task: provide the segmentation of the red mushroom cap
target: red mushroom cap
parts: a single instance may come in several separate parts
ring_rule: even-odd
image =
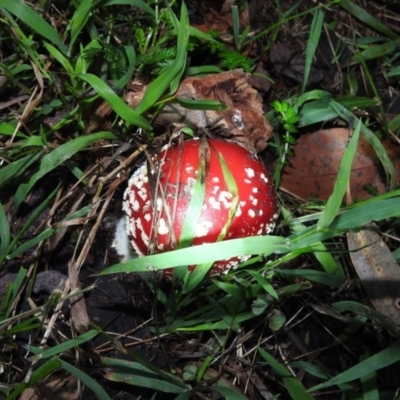
[[[124,197],[124,209],[127,215],[127,228],[130,241],[136,251],[140,256],[168,251],[177,248],[197,178],[200,163],[199,148],[201,140],[196,139],[183,142],[181,146],[175,145],[165,149],[155,156],[149,165],[158,166],[159,172],[151,171],[154,182],[150,183],[149,179],[148,162],[138,168],[130,179]],[[227,187],[219,155],[220,153],[236,183],[239,202],[234,216],[224,238],[231,239],[268,234],[273,230],[277,216],[275,191],[268,172],[255,155],[236,143],[221,140],[207,139],[209,151],[204,183],[205,193],[204,200],[198,220],[193,220],[195,234],[191,245],[216,242],[223,229],[229,220],[229,215],[234,197]],[[217,261],[212,267],[211,274],[215,275],[226,271],[250,257],[246,256]],[[166,275],[170,275],[173,270],[165,270]]]

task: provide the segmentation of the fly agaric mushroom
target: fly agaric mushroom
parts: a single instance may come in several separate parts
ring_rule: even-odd
[[[124,210],[127,215],[127,230],[130,242],[139,256],[154,254],[176,249],[180,241],[188,240],[185,246],[217,242],[224,228],[229,225],[222,240],[269,234],[273,230],[277,216],[275,191],[267,170],[255,155],[236,143],[221,140],[211,139],[206,140],[206,151],[202,152],[200,148],[202,140],[194,139],[164,149],[148,163],[142,164],[134,173],[130,179],[124,197]],[[204,197],[199,217],[194,219],[188,214],[189,205],[194,194],[195,186],[201,165],[201,157],[206,159],[204,170]],[[250,257],[249,255],[215,262],[211,270],[211,276],[223,273]],[[228,188],[220,154],[237,186],[237,198]],[[193,238],[181,238],[182,227],[188,220],[192,225]],[[172,274],[172,269],[168,269],[163,271],[167,276]]]

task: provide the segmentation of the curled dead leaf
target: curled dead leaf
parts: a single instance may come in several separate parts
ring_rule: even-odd
[[[177,103],[170,103],[166,105],[154,121],[154,127],[165,131],[172,123],[183,123],[196,130],[205,128],[209,129],[219,136],[238,142],[254,153],[262,151],[267,145],[268,140],[272,134],[272,128],[263,113],[261,97],[258,93],[249,83],[250,75],[240,69],[201,77],[185,78],[181,83],[175,97],[183,99],[196,100],[217,100],[223,102],[226,106],[227,110],[194,110],[185,108]],[[148,86],[136,79],[129,85],[125,98],[126,102],[133,108],[137,107]]]
[[[294,157],[288,157],[288,163],[282,171],[281,188],[303,199],[317,199],[326,200],[331,195],[337,175],[338,168],[349,139],[349,130],[344,128],[334,128],[326,130],[320,130],[314,133],[301,136],[294,147]],[[386,191],[380,162],[373,148],[364,138],[360,137],[356,155],[353,162],[350,180],[351,197],[364,199],[371,196],[365,189],[365,185],[372,185],[380,194]],[[386,149],[397,171],[397,182],[400,183],[400,149],[389,141],[383,141],[382,143]]]

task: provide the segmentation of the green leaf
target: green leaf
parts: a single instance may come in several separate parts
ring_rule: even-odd
[[[128,123],[139,127],[145,130],[150,131],[152,130],[150,125],[148,121],[144,118],[140,116],[138,112],[130,108],[108,85],[100,78],[92,74],[78,74],[77,76],[91,85],[94,90],[107,102],[116,113]]]
[[[314,398],[311,394],[307,393],[305,388],[300,381],[295,378],[285,366],[278,362],[275,358],[260,347],[258,349],[260,353],[264,359],[276,373],[280,376],[285,387],[290,395],[292,399],[301,400],[313,400]]]
[[[326,388],[334,385],[338,385],[358,379],[366,375],[371,374],[381,369],[394,364],[400,360],[400,339],[391,346],[357,364],[325,382],[311,388],[310,391],[314,391]]]
[[[155,16],[155,12],[148,4],[141,0],[105,0],[99,2],[98,6],[101,7],[116,5],[128,5],[137,7],[148,13],[153,16]]]
[[[316,9],[311,25],[310,34],[307,44],[305,58],[305,65],[303,82],[302,87],[302,93],[304,92],[307,84],[312,63],[321,35],[324,17],[324,12],[320,9]]]
[[[359,121],[341,160],[337,177],[332,194],[329,198],[325,208],[318,222],[318,229],[322,230],[329,226],[336,216],[339,209],[342,203],[344,194],[345,194],[351,173],[353,160],[356,152],[360,131],[361,121]]]
[[[149,271],[155,268],[162,269],[184,265],[199,264],[242,255],[251,254],[258,254],[261,248],[264,255],[271,254],[274,252],[287,252],[289,248],[287,240],[283,237],[271,236],[259,236],[229,240],[224,241],[217,243],[205,244],[163,253],[130,260],[105,269],[100,274],[107,274],[125,272],[132,272]]]
[[[137,386],[144,387],[166,393],[170,393],[179,394],[185,392],[185,390],[189,388],[173,376],[162,371],[158,371],[153,368],[151,369],[137,362],[132,361],[120,360],[105,357],[101,360],[107,368],[105,377],[110,380],[116,382],[122,382],[126,384]],[[169,379],[165,379],[167,374]]]
[[[47,358],[52,357],[60,353],[66,352],[67,350],[79,347],[80,345],[89,341],[98,335],[99,332],[96,330],[91,330],[81,335],[49,348],[45,350],[31,346],[30,347],[30,351],[34,353],[33,360],[37,361],[43,359]]]
[[[69,28],[71,32],[71,37],[69,47],[69,51],[71,51],[75,42],[82,30],[86,25],[93,7],[94,1],[92,0],[81,0],[78,7],[75,11],[70,20]],[[76,3],[71,3],[74,4]]]
[[[110,132],[100,132],[88,135],[81,136],[63,144],[44,156],[43,157],[38,171],[32,175],[28,182],[20,185],[15,195],[15,209],[17,209],[38,180],[78,152],[84,149],[94,142],[100,140],[115,139],[115,135]]]
[[[0,259],[4,259],[7,256],[6,251],[9,245],[10,241],[10,231],[7,217],[4,209],[2,204],[0,202]]]
[[[396,38],[399,36],[395,32],[390,29],[383,23],[367,12],[364,8],[359,6],[355,4],[349,0],[340,0],[338,4],[363,23],[375,30],[391,38]]]
[[[181,77],[184,71],[186,64],[187,48],[189,37],[189,23],[186,5],[182,2],[177,43],[177,54],[175,59],[166,69],[163,73],[150,84],[142,100],[136,109],[137,114],[142,114],[152,107],[164,93],[170,84],[172,84],[175,80],[175,87],[177,82]],[[174,16],[172,12],[170,13]]]
[[[70,374],[76,377],[81,382],[91,390],[95,393],[100,400],[110,400],[110,398],[103,388],[102,388],[100,384],[88,375],[81,370],[62,360],[61,363],[61,367],[65,370]]]
[[[33,9],[27,5],[29,4],[21,0],[0,0],[0,6],[6,9],[26,24],[31,27],[32,30],[45,38],[56,45],[61,52],[65,55],[69,54],[68,53],[67,49],[60,38],[58,34],[51,25],[42,18],[39,14],[32,10]]]

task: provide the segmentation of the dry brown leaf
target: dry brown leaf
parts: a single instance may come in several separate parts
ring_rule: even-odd
[[[70,375],[70,376],[57,377],[49,382],[42,384],[40,386],[28,388],[23,392],[19,398],[19,400],[49,400],[53,399],[62,400],[73,400],[77,398],[77,393],[78,385],[77,380],[74,376]]]
[[[377,233],[371,230],[364,230],[359,232],[351,232],[347,234],[347,237],[351,260],[356,271],[365,288],[368,295],[376,310],[391,319],[395,324],[400,325],[400,266],[393,257],[388,247]]]
[[[267,146],[267,142],[272,134],[272,127],[264,117],[261,98],[257,91],[248,83],[250,76],[241,69],[218,74],[184,79],[177,92],[176,97],[184,99],[199,100],[218,100],[226,104],[227,110],[220,111],[206,110],[189,110],[176,103],[166,105],[154,122],[155,128],[167,128],[174,123],[183,123],[194,129],[210,128],[217,135],[238,142],[245,146],[248,150],[256,153],[262,151]],[[147,87],[136,78],[129,86],[125,99],[133,109],[138,105]]]
[[[328,199],[332,192],[341,160],[349,139],[349,130],[344,128],[334,128],[327,130],[321,130],[314,133],[302,136],[298,139],[294,149],[294,156],[288,158],[288,165],[283,169],[281,181],[281,188],[303,199],[319,199],[324,200]],[[360,137],[356,155],[353,162],[350,180],[351,197],[364,199],[370,197],[369,193],[364,189],[364,185],[370,184],[377,189],[379,193],[384,193],[386,189],[382,177],[382,169],[378,158],[373,148],[364,138]],[[397,171],[397,182],[400,182],[400,148],[389,141],[382,141]]]

